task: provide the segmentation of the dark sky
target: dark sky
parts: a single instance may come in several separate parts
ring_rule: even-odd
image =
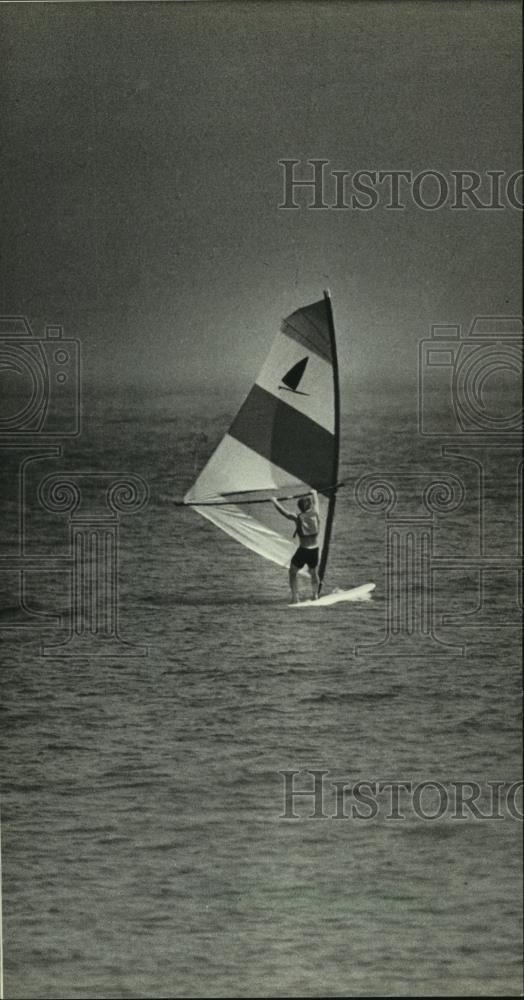
[[[279,158],[325,157],[335,169],[517,170],[520,165],[520,5],[502,2],[343,3],[265,2],[3,4],[1,10],[2,151],[2,312],[26,314],[40,334],[45,322],[60,323],[83,343],[86,380],[169,385],[200,380],[221,383],[232,375],[248,382],[263,358],[280,317],[332,288],[343,373],[395,373],[416,368],[416,344],[433,322],[469,322],[474,314],[520,313],[521,214],[512,209],[496,212],[408,211],[284,212],[277,210],[282,188]]]

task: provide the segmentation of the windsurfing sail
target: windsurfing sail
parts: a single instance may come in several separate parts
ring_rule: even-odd
[[[256,381],[228,430],[193,485],[186,494],[183,502],[249,549],[281,566],[287,566],[296,547],[285,522],[270,502],[271,498],[294,500],[314,488],[318,491],[321,520],[319,577],[324,578],[335,509],[339,459],[340,422],[339,379],[332,309],[329,292],[324,292],[323,299],[298,309],[285,319]]]

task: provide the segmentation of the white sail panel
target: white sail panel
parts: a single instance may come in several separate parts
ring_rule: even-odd
[[[311,419],[330,432],[334,433],[334,413],[332,397],[333,371],[330,364],[313,352],[307,353],[303,346],[283,333],[279,333],[265,362],[256,380],[256,384],[279,399],[284,403]],[[306,361],[301,378],[295,391],[289,389],[283,380],[286,374],[291,371],[303,361]]]
[[[249,549],[280,566],[287,567],[299,541],[292,537],[293,531],[292,523],[288,521],[288,538],[281,535],[282,529],[286,530],[286,522],[270,503],[253,503],[243,502],[241,506],[231,503],[202,505],[194,504],[192,509]],[[326,508],[326,503],[320,500],[319,505],[321,516],[321,529],[319,535],[319,547],[323,545]],[[307,569],[299,571],[306,576]],[[293,502],[286,505],[292,510]],[[307,488],[303,487],[303,493],[307,492]]]
[[[307,491],[307,486],[297,479],[292,477],[284,470],[228,434],[226,434],[191,488],[184,497],[185,502],[196,503],[200,501],[210,502],[224,499],[224,495],[248,492],[266,492],[276,495],[284,489],[298,487]]]
[[[218,506],[195,506],[194,509],[229,535],[254,552],[282,566],[288,566],[296,547],[291,541],[287,540],[257,518],[250,515],[245,508],[230,504]]]

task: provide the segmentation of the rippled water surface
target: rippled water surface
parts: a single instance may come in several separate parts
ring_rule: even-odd
[[[5,977],[7,998],[81,998],[521,995],[520,881],[521,827],[515,819],[422,821],[411,814],[405,820],[305,819],[311,802],[297,804],[300,820],[283,819],[282,769],[322,769],[347,780],[517,781],[520,775],[519,656],[514,574],[499,575],[491,596],[496,611],[482,628],[442,623],[442,615],[475,611],[478,587],[474,570],[456,564],[457,554],[473,552],[479,532],[474,464],[443,458],[437,446],[417,436],[413,403],[400,392],[360,401],[343,423],[343,471],[348,485],[340,495],[328,585],[349,586],[375,579],[378,588],[372,602],[299,613],[288,611],[285,573],[242,549],[192,512],[173,507],[170,498],[183,492],[228,423],[238,400],[213,394],[203,409],[196,395],[98,397],[87,402],[84,436],[61,456],[40,461],[27,472],[28,545],[33,553],[67,552],[68,516],[39,513],[31,491],[44,474],[64,468],[141,474],[150,485],[151,501],[141,512],[120,520],[119,601],[121,634],[127,642],[147,645],[148,656],[40,657],[39,648],[63,639],[68,626],[67,574],[59,567],[26,575],[27,604],[42,614],[63,612],[63,627],[3,629],[3,833]],[[356,481],[368,472],[438,474],[446,469],[465,480],[463,507],[435,517],[435,552],[456,562],[435,574],[434,591],[442,650],[410,646],[403,656],[380,644],[386,630],[385,514],[362,509],[355,500]],[[501,463],[498,489],[490,499],[491,529],[504,537],[515,508],[504,492],[512,477]],[[11,543],[17,501],[14,458],[5,490],[4,553]],[[8,574],[2,597],[2,624],[17,624],[16,579]]]

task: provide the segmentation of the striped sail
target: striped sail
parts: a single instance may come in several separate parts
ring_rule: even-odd
[[[290,498],[287,508],[296,511],[296,498],[314,488],[318,491],[322,522],[320,576],[324,575],[335,503],[339,445],[339,397],[336,349],[329,293],[325,292],[322,300],[297,310],[285,319],[256,381],[229,429],[194,484],[184,497],[184,503],[191,504],[197,512],[254,552],[283,566],[287,566],[297,545],[291,522],[284,519],[269,501],[271,497]]]

